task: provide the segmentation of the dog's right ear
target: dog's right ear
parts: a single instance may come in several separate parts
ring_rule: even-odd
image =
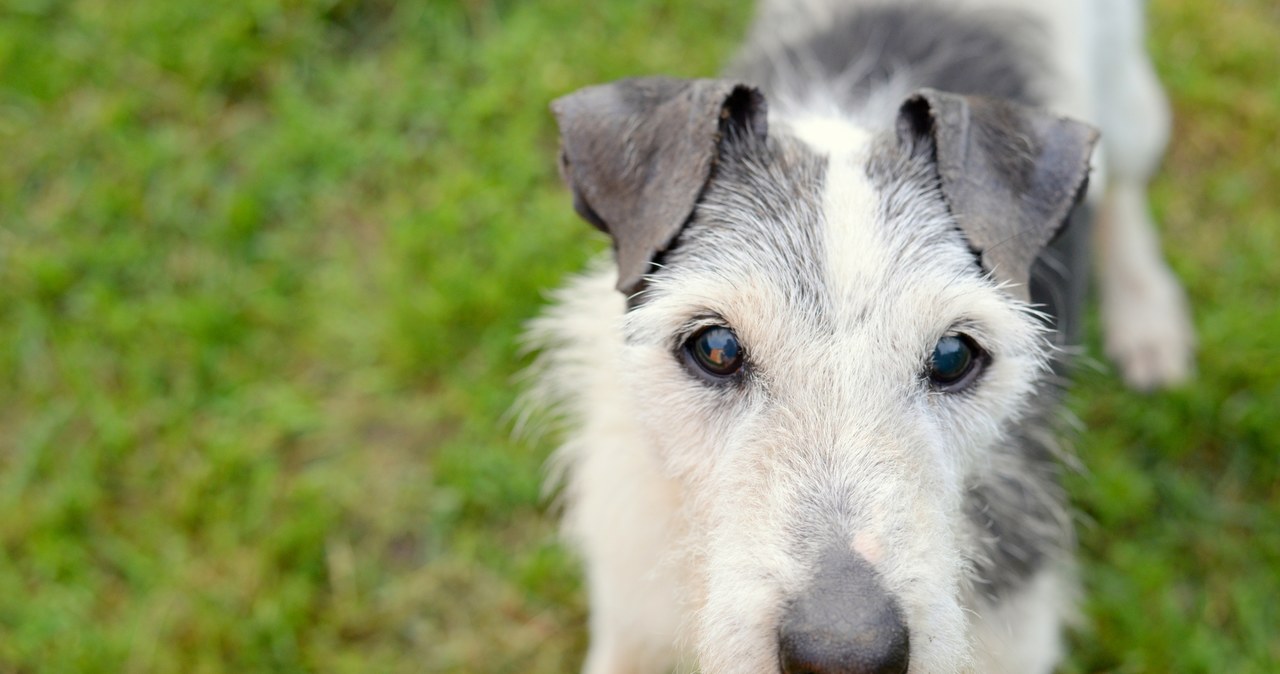
[[[723,80],[654,78],[629,79],[585,88],[554,101],[551,106],[561,130],[561,173],[573,192],[575,209],[583,218],[612,237],[619,274],[616,288],[629,296],[640,290],[653,260],[672,244],[689,218],[713,171],[720,141],[730,133],[751,133],[763,138],[766,132],[766,108],[764,98],[755,88]]]

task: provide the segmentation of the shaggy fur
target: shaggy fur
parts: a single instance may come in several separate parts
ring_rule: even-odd
[[[1150,237],[1143,188],[1163,144],[1164,106],[1140,45],[1140,13],[1126,3],[1082,3],[1076,11],[1030,3],[971,14],[918,5],[890,8],[813,1],[790,4],[768,1],[732,73],[764,88],[769,125],[733,127],[718,142],[710,178],[675,240],[664,243],[637,294],[629,298],[615,290],[616,269],[604,260],[562,289],[529,334],[541,351],[530,401],[562,419],[566,438],[553,463],[565,504],[564,531],[584,557],[592,608],[588,674],[657,673],[677,666],[717,674],[779,671],[779,625],[789,607],[809,589],[831,549],[846,551],[865,561],[902,611],[910,636],[910,672],[1049,672],[1061,656],[1060,630],[1072,611],[1071,533],[1057,481],[1055,340],[1072,331],[1083,265],[1080,227],[1071,228],[1033,267],[1030,303],[1022,289],[982,265],[943,193],[931,143],[904,144],[894,116],[906,95],[922,86],[1015,97],[1094,120],[1111,134],[1103,155],[1109,170],[1088,196],[1101,213],[1103,299],[1113,353],[1136,386],[1174,381],[1186,374],[1191,336],[1182,300]],[[976,384],[954,393],[937,390],[924,374],[937,340],[958,331],[970,336],[991,355]],[[733,328],[748,354],[743,371],[731,381],[709,382],[680,355],[687,339],[712,325]],[[1074,55],[1104,46],[1119,58],[1099,77]],[[1046,50],[1004,36],[1008,25],[1044,32]],[[1139,325],[1123,316],[1136,302],[1153,325]],[[602,197],[597,189],[583,206],[593,217]],[[981,54],[978,68],[956,66]]]

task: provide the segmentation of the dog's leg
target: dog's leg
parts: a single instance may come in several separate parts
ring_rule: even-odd
[[[670,670],[675,660],[672,648],[677,637],[675,630],[674,602],[670,598],[670,588],[660,586],[652,573],[644,573],[634,568],[635,560],[625,560],[618,556],[607,560],[589,559],[588,579],[591,596],[590,630],[591,641],[582,674],[662,674]],[[615,530],[610,536],[617,539],[621,534]]]
[[[1157,167],[1167,141],[1170,123],[1167,103],[1144,48],[1140,3],[1111,2],[1101,30],[1097,101],[1103,134],[1106,183],[1096,229],[1101,303],[1107,351],[1131,386],[1146,389],[1178,383],[1188,377],[1193,366],[1194,333],[1183,291],[1163,259],[1147,203],[1146,185]]]
[[[981,611],[973,626],[976,666],[974,672],[984,674],[1047,674],[1055,669],[1063,654],[1062,633],[1064,618],[1072,613],[1073,578],[1069,571],[1056,568],[1049,568],[1042,571],[1019,593]]]
[[[671,549],[670,533],[676,497],[671,486],[658,472],[641,446],[622,440],[605,438],[574,468],[575,496],[566,524],[584,554],[591,608],[590,617],[591,642],[583,674],[662,674],[673,666],[680,622],[677,570],[663,558]]]

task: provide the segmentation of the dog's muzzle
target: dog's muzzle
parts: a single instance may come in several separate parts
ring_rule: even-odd
[[[861,557],[850,551],[832,551],[825,556],[810,587],[788,606],[779,628],[779,653],[782,674],[906,674],[909,663],[909,634],[901,611],[895,599],[883,586],[875,570]]]

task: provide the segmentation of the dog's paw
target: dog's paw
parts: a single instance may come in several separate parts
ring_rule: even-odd
[[[1143,274],[1126,274],[1124,278],[1102,284],[1102,307],[1107,355],[1117,364],[1127,384],[1137,390],[1149,390],[1177,385],[1187,380],[1194,371],[1195,334],[1185,294],[1175,278],[1167,268],[1161,265]]]

